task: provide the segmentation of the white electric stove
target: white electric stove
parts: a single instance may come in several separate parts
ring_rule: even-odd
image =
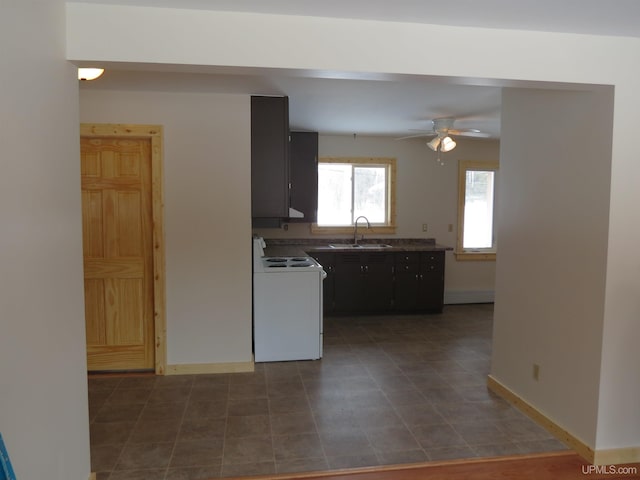
[[[254,356],[256,362],[303,360],[315,360],[322,357],[323,326],[322,295],[322,280],[327,276],[321,265],[313,258],[305,256],[264,257],[265,241],[259,237],[253,237],[253,302]]]

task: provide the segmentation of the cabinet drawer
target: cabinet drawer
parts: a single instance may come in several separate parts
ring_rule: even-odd
[[[432,273],[440,273],[444,272],[444,264],[432,263],[430,264],[422,264],[421,267],[421,272],[425,273],[426,274],[431,272]]]
[[[335,255],[335,259],[334,261],[336,265],[349,265],[354,264],[361,265],[361,258],[359,253],[353,252],[355,253],[340,253]]]
[[[394,258],[396,265],[400,264],[411,263],[419,263],[420,259],[420,252],[403,252],[401,253],[396,253]]]
[[[444,261],[444,252],[423,252],[421,256],[420,262],[424,265],[441,265]]]
[[[313,252],[310,256],[320,263],[324,267],[333,267],[334,263],[334,257],[333,253],[321,252]]]
[[[351,252],[347,253],[341,253],[335,254],[335,264],[349,264],[372,265],[393,265],[393,255],[388,253],[369,252],[365,253],[355,252]]]
[[[395,272],[398,273],[418,273],[420,270],[420,264],[418,263],[404,263],[402,264],[396,264],[395,267]]]

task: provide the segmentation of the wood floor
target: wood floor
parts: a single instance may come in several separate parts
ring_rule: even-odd
[[[329,472],[287,474],[245,477],[238,477],[234,480],[365,480],[484,480],[504,479],[525,480],[571,480],[578,479],[589,480],[640,479],[640,464],[621,466],[607,466],[595,467],[588,464],[579,456],[573,452],[561,452],[471,460],[460,460],[388,467],[375,467]]]

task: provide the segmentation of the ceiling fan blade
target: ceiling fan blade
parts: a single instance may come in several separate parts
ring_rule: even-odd
[[[425,137],[434,136],[438,134],[435,132],[425,132],[423,133],[417,134],[401,137],[395,139],[398,140],[403,140],[413,138]]]
[[[486,133],[476,130],[450,130],[449,132],[451,135],[458,136],[466,137],[481,138],[489,138],[490,134]]]
[[[421,137],[437,136],[441,138],[450,135],[454,136],[480,138],[491,138],[490,134],[482,132],[481,130],[473,128],[467,128],[457,129],[452,127],[456,119],[455,117],[440,117],[430,120],[433,126],[431,130],[415,130],[414,131],[423,132],[398,138],[395,140],[400,140]]]
[[[469,132],[475,133],[479,133],[482,132],[478,129],[471,128],[457,129],[453,129],[453,128],[448,130],[449,133],[456,135]]]

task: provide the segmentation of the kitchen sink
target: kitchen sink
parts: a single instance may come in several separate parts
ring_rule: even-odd
[[[388,244],[370,243],[364,243],[362,244],[329,244],[329,247],[336,249],[373,249],[388,248],[392,246]]]

